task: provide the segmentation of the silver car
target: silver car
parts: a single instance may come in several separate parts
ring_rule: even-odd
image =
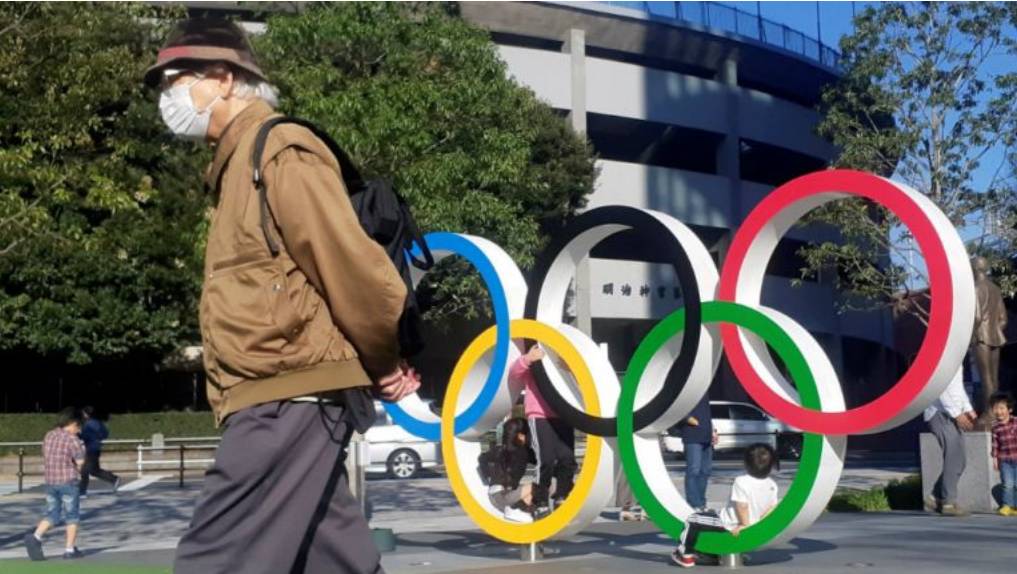
[[[718,435],[718,443],[715,448],[717,452],[743,449],[755,443],[765,443],[778,450],[782,456],[796,458],[800,455],[801,435],[783,423],[772,418],[756,406],[748,403],[725,401],[710,401],[712,424]],[[660,434],[661,447],[666,452],[675,454],[684,453],[684,448],[677,425]]]
[[[423,468],[433,468],[440,463],[440,447],[438,442],[430,441],[414,436],[398,425],[394,424],[379,402],[375,402],[376,418],[375,424],[365,433],[364,439],[368,443],[369,461],[367,472],[387,474],[390,478],[407,479],[412,478]]]

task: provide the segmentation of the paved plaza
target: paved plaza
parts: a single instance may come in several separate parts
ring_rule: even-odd
[[[443,474],[434,472],[409,481],[369,480],[368,485],[372,527],[393,529],[397,537],[397,550],[383,555],[383,563],[389,574],[457,572],[510,573],[605,572],[638,571],[642,574],[675,571],[666,558],[673,544],[650,523],[617,523],[616,510],[607,509],[589,529],[568,541],[548,543],[544,559],[533,564],[520,561],[520,548],[502,543],[479,531],[459,508]],[[1017,519],[984,514],[956,520],[910,512],[852,514],[826,513],[814,526],[788,544],[747,555],[745,568],[759,573],[850,572],[1010,572],[1017,563]],[[47,571],[25,560],[20,538],[38,518],[43,496],[38,486],[25,493],[0,496],[0,573],[71,572],[151,574],[168,572],[176,542],[187,525],[201,482],[192,478],[180,489],[174,478],[148,479],[130,484],[125,492],[115,495],[99,486],[83,504],[83,532],[80,545],[89,555],[72,566],[55,559],[46,563]],[[866,488],[908,475],[913,469],[886,464],[871,466],[849,464],[841,485]],[[739,473],[737,461],[720,461],[707,496],[715,507],[726,499],[732,479]],[[58,556],[63,544],[60,528],[47,538],[47,553]],[[784,487],[794,475],[795,465],[787,464],[778,477]],[[681,482],[681,463],[670,465],[675,481]]]

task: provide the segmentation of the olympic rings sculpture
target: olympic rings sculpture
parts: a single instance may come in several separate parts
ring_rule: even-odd
[[[868,173],[846,170],[828,170],[799,177],[774,190],[758,204],[737,230],[719,274],[707,250],[691,230],[668,214],[625,206],[600,207],[579,215],[554,239],[535,266],[535,289],[529,291],[520,270],[502,249],[486,239],[462,234],[432,233],[425,238],[436,258],[461,255],[480,272],[492,299],[496,323],[467,346],[452,373],[439,420],[415,394],[386,408],[395,422],[416,436],[440,441],[450,484],[463,509],[484,531],[505,542],[526,543],[570,536],[591,523],[613,495],[615,471],[623,469],[639,502],[658,527],[676,539],[692,511],[669,477],[657,439],[659,433],[683,419],[706,393],[719,364],[721,347],[744,389],[766,412],[805,433],[798,472],[774,511],[735,537],[728,533],[703,533],[696,549],[716,554],[744,552],[790,539],[813,523],[829,502],[841,474],[848,435],[877,433],[897,426],[919,414],[941,394],[960,370],[974,324],[974,282],[964,244],[946,216],[927,197],[907,186]],[[913,365],[884,395],[862,406],[846,409],[836,372],[822,348],[803,326],[779,311],[760,304],[764,272],[778,242],[804,214],[831,201],[850,196],[863,197],[889,208],[910,229],[926,259],[932,299],[926,335]],[[548,516],[529,524],[507,522],[491,504],[475,464],[480,453],[480,437],[501,422],[514,403],[507,381],[508,365],[521,355],[512,339],[531,339],[553,352],[567,366],[568,376],[549,357],[532,367],[541,395],[565,422],[588,434],[586,452],[571,495]],[[682,307],[661,320],[636,348],[621,382],[597,343],[561,320],[567,289],[580,261],[601,241],[629,229],[654,238],[655,246],[672,264],[682,292]],[[769,345],[786,366],[790,381],[783,376],[768,352]]]

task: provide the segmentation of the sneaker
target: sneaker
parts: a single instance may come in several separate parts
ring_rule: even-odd
[[[112,491],[114,494],[118,493],[119,488],[121,484],[121,479],[118,475],[118,477],[116,477],[113,484]]]
[[[929,495],[924,498],[923,503],[923,507],[925,511],[931,513],[935,512],[939,512],[939,502],[933,495]]]
[[[1003,505],[998,509],[998,514],[1002,516],[1017,516],[1017,509],[1014,508],[1007,505]]]
[[[548,506],[540,506],[535,509],[533,513],[533,519],[537,520],[541,519],[549,515],[552,512]]]
[[[41,561],[46,559],[42,548],[42,543],[35,537],[34,533],[29,532],[24,536],[24,545],[31,560],[36,561]]]
[[[506,508],[503,513],[505,520],[520,523],[533,523],[533,517],[529,514],[519,509],[513,508]]]
[[[77,559],[83,557],[84,555],[76,546],[71,550],[65,550],[63,555],[63,559]]]
[[[563,498],[553,498],[551,508],[556,509],[558,508],[564,503],[565,499]]]
[[[88,498],[88,494],[86,493],[82,493],[80,494],[79,495],[79,500],[83,500]]]
[[[681,554],[678,550],[674,550],[671,554],[671,561],[682,568],[689,568],[694,567],[696,563],[694,555],[689,555]]]
[[[968,512],[954,504],[943,504],[940,513],[944,516],[961,517],[965,517],[970,515]]]

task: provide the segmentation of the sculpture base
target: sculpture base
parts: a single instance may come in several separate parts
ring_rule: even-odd
[[[739,569],[743,568],[744,564],[741,554],[725,554],[719,556],[719,566],[725,569]]]
[[[538,543],[532,543],[520,545],[520,560],[527,562],[537,562],[543,559],[544,555],[544,548],[542,544]]]
[[[996,511],[999,506],[1000,479],[998,471],[993,470],[991,455],[991,434],[984,432],[970,432],[964,434],[966,465],[958,486],[958,505],[967,511],[988,513]],[[921,433],[920,438],[922,490],[923,500],[931,494],[935,483],[942,471],[943,459],[941,450],[934,436],[930,433]]]

